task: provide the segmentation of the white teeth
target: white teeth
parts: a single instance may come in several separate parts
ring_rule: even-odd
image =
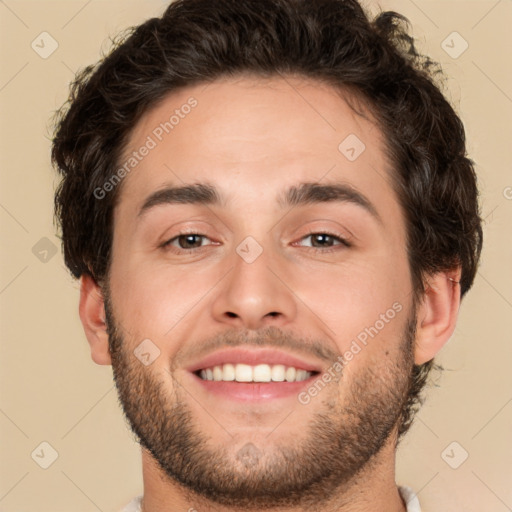
[[[296,380],[296,369],[293,367],[288,367],[285,374],[285,378],[287,382],[292,382]]]
[[[213,380],[216,381],[221,381],[223,376],[223,371],[221,367],[219,366],[215,366],[213,369]]]
[[[223,364],[223,376],[222,380],[227,381],[234,381],[235,379],[235,366],[232,364]]]
[[[297,370],[296,375],[296,380],[298,381],[302,381],[307,379],[308,377],[308,372],[304,370],[300,369],[301,370]]]
[[[235,367],[235,380],[238,382],[251,382],[253,379],[253,374],[252,367],[248,365],[244,364],[237,364]]]
[[[261,364],[253,366],[245,364],[233,364],[227,363],[223,365],[218,365],[211,368],[201,369],[200,376],[203,380],[224,381],[251,382],[281,382],[285,381],[289,382],[302,381],[311,377],[312,373],[303,369],[298,369],[279,364],[275,365]]]
[[[271,379],[272,381],[281,382],[285,380],[285,371],[286,369],[284,365],[273,365],[271,369]]]
[[[271,380],[271,369],[269,365],[265,364],[262,364],[255,366],[253,370],[253,380],[256,382],[270,382]]]

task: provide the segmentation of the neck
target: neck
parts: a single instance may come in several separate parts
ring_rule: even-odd
[[[347,487],[341,488],[322,504],[322,512],[373,512],[377,509],[381,512],[406,512],[406,508],[400,496],[395,481],[395,446],[394,439],[389,439],[389,443],[378,453],[367,467]],[[150,453],[142,448],[142,460],[144,491],[143,505],[142,512],[167,512],[171,511],[202,512],[242,512],[238,509],[222,506],[202,496],[198,496],[168,477],[159,466]],[[306,504],[298,508],[274,508],[271,512],[304,512],[311,509],[311,504]],[[247,508],[243,512],[249,512]]]

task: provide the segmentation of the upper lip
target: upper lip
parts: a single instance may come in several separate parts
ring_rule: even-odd
[[[230,363],[235,364],[241,363],[253,366],[260,364],[264,364],[275,365],[280,364],[306,370],[312,372],[321,372],[321,365],[310,361],[306,361],[298,356],[285,352],[274,349],[264,349],[252,350],[244,348],[242,349],[230,349],[220,350],[213,353],[194,363],[186,369],[193,372],[203,369]]]

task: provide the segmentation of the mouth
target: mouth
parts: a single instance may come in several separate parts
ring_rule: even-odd
[[[192,366],[188,370],[193,379],[202,389],[219,397],[231,400],[250,401],[257,401],[296,396],[302,389],[310,385],[320,372],[320,365],[302,360],[296,356],[278,351],[237,349],[215,353]]]
[[[310,371],[292,366],[287,366],[280,364],[273,365],[265,364],[252,365],[240,363],[236,364],[227,363],[222,365],[218,365],[198,370],[193,373],[204,381],[250,383],[251,382],[257,383],[282,382],[299,382],[307,380],[313,376],[320,373],[316,371]]]

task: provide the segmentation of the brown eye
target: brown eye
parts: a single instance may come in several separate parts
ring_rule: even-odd
[[[310,235],[312,240],[312,246],[315,247],[332,247],[335,241],[334,237],[331,236],[326,234],[312,234],[314,235]]]
[[[186,233],[188,234],[182,234],[175,237],[164,243],[163,246],[166,247],[171,246],[180,249],[194,249],[199,248],[203,246],[203,241],[208,239],[206,236],[198,234]]]
[[[185,249],[199,247],[202,245],[202,236],[194,234],[189,234],[185,235],[180,235],[178,238],[178,242],[181,248]]]
[[[328,233],[311,233],[308,235],[301,239],[304,240],[310,239],[312,241],[308,244],[302,244],[306,247],[311,247],[317,249],[327,248],[327,249],[341,245],[349,247],[349,243],[343,238],[337,235],[332,234]]]

